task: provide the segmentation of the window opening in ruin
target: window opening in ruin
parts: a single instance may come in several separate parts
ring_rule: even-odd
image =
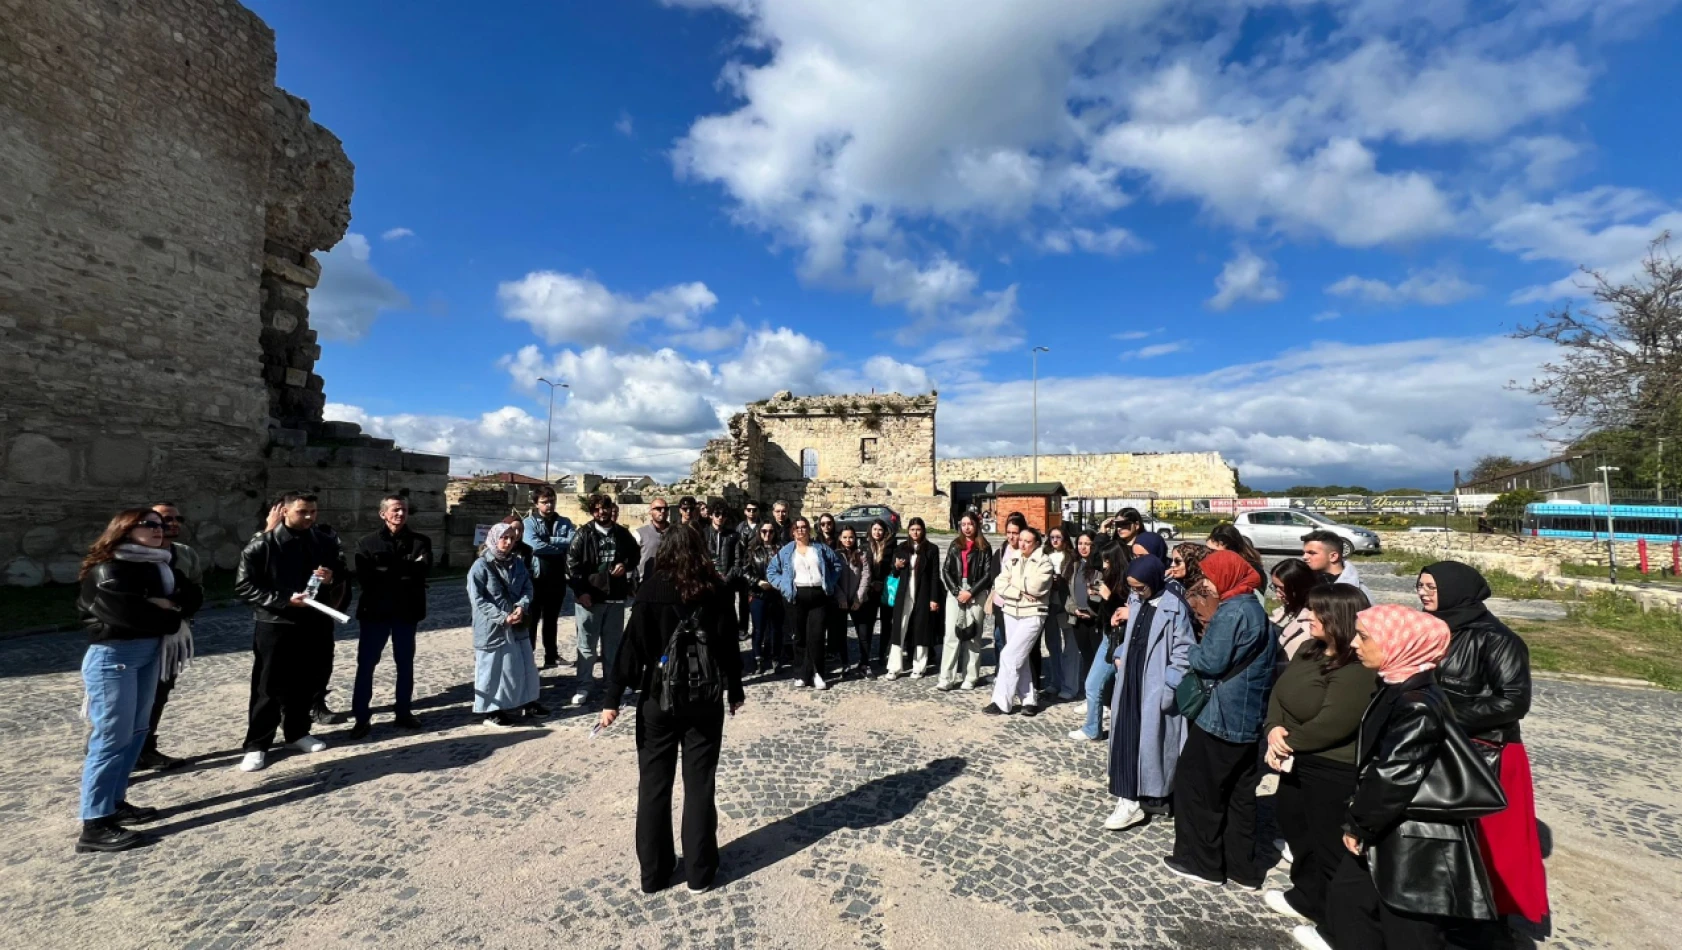
[[[818,471],[818,456],[815,449],[802,449],[801,456],[802,477],[808,479],[816,479]]]
[[[877,438],[861,438],[860,459],[861,463],[873,463],[877,461]]]

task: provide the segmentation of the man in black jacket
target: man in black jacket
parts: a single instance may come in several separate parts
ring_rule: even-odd
[[[426,614],[427,579],[432,557],[430,538],[407,528],[408,502],[404,496],[388,495],[381,501],[380,516],[385,526],[359,540],[355,556],[355,573],[361,593],[356,614],[360,627],[353,705],[355,723],[348,736],[357,740],[369,734],[374,671],[381,658],[387,641],[391,642],[396,670],[394,723],[404,729],[420,729],[423,724],[411,714],[416,627]]]
[[[641,549],[631,532],[616,522],[618,508],[611,498],[598,494],[588,499],[592,520],[577,532],[568,553],[568,577],[575,596],[576,660],[577,681],[571,705],[583,705],[592,686],[598,651],[606,667],[611,666],[624,629],[627,599],[631,596]],[[617,702],[619,697],[609,697],[610,701]]]
[[[761,519],[759,502],[751,499],[744,502],[742,519],[734,528],[738,539],[737,545],[739,553],[744,556],[756,540]],[[738,634],[742,639],[748,636],[750,628],[750,592],[745,584],[739,587],[736,596],[736,605],[738,620]]]
[[[326,605],[340,605],[348,594],[346,571],[337,535],[328,527],[315,525],[318,509],[315,495],[294,492],[286,494],[270,513],[272,527],[255,535],[241,554],[234,593],[253,608],[255,616],[254,661],[248,729],[243,746],[246,754],[239,767],[243,772],[262,769],[277,727],[282,727],[286,743],[301,752],[318,752],[326,744],[310,734],[313,706],[318,705],[330,679],[334,646],[332,619],[306,605],[306,590],[312,576],[321,579],[317,600]]]
[[[709,511],[709,523],[700,532],[714,563],[715,567],[726,582],[727,592],[735,592],[739,587],[740,562],[742,547],[738,534],[728,526],[728,511],[721,502]]]

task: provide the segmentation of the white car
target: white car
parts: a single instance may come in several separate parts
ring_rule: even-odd
[[[1147,514],[1144,518],[1144,530],[1155,532],[1167,541],[1172,541],[1180,536],[1180,532],[1176,525],[1159,520]]]
[[[1301,552],[1302,537],[1312,531],[1327,530],[1342,538],[1343,555],[1347,556],[1354,552],[1379,553],[1381,546],[1379,537],[1375,532],[1362,527],[1340,524],[1320,514],[1296,509],[1270,508],[1239,513],[1235,520],[1235,528],[1258,550],[1286,550]]]

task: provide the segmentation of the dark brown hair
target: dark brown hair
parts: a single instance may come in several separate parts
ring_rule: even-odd
[[[656,572],[668,578],[686,603],[713,591],[722,581],[699,532],[692,526],[678,523],[664,533],[654,559],[653,566]]]
[[[141,520],[156,513],[151,508],[126,508],[114,515],[104,530],[92,545],[80,568],[78,579],[84,578],[99,564],[115,559],[115,551],[118,546],[128,541],[128,535]]]
[[[1323,671],[1328,673],[1354,662],[1356,658],[1353,642],[1356,631],[1356,615],[1371,606],[1369,599],[1360,589],[1352,585],[1336,584],[1314,586],[1307,593],[1306,608],[1313,613],[1327,634],[1329,642],[1315,638],[1303,648],[1309,657],[1323,657]]]
[[[1320,577],[1300,558],[1286,558],[1273,567],[1272,576],[1287,614],[1294,616],[1308,606],[1309,595],[1314,588],[1321,585]]]

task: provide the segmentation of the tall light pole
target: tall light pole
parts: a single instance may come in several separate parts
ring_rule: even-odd
[[[1049,347],[1037,346],[1033,348],[1031,355],[1033,368],[1032,411],[1032,468],[1031,481],[1038,483],[1037,464],[1038,460],[1037,439],[1037,358],[1039,353],[1051,351]]]
[[[1609,473],[1622,470],[1616,466],[1602,466],[1597,467],[1603,478],[1603,487],[1607,504],[1609,576],[1611,583],[1616,585],[1615,527],[1609,483]]]
[[[546,434],[544,480],[546,484],[549,480],[550,462],[550,450],[552,442],[553,407],[555,392],[556,388],[570,388],[568,384],[553,382],[541,377],[536,381],[550,386],[548,420]]]

